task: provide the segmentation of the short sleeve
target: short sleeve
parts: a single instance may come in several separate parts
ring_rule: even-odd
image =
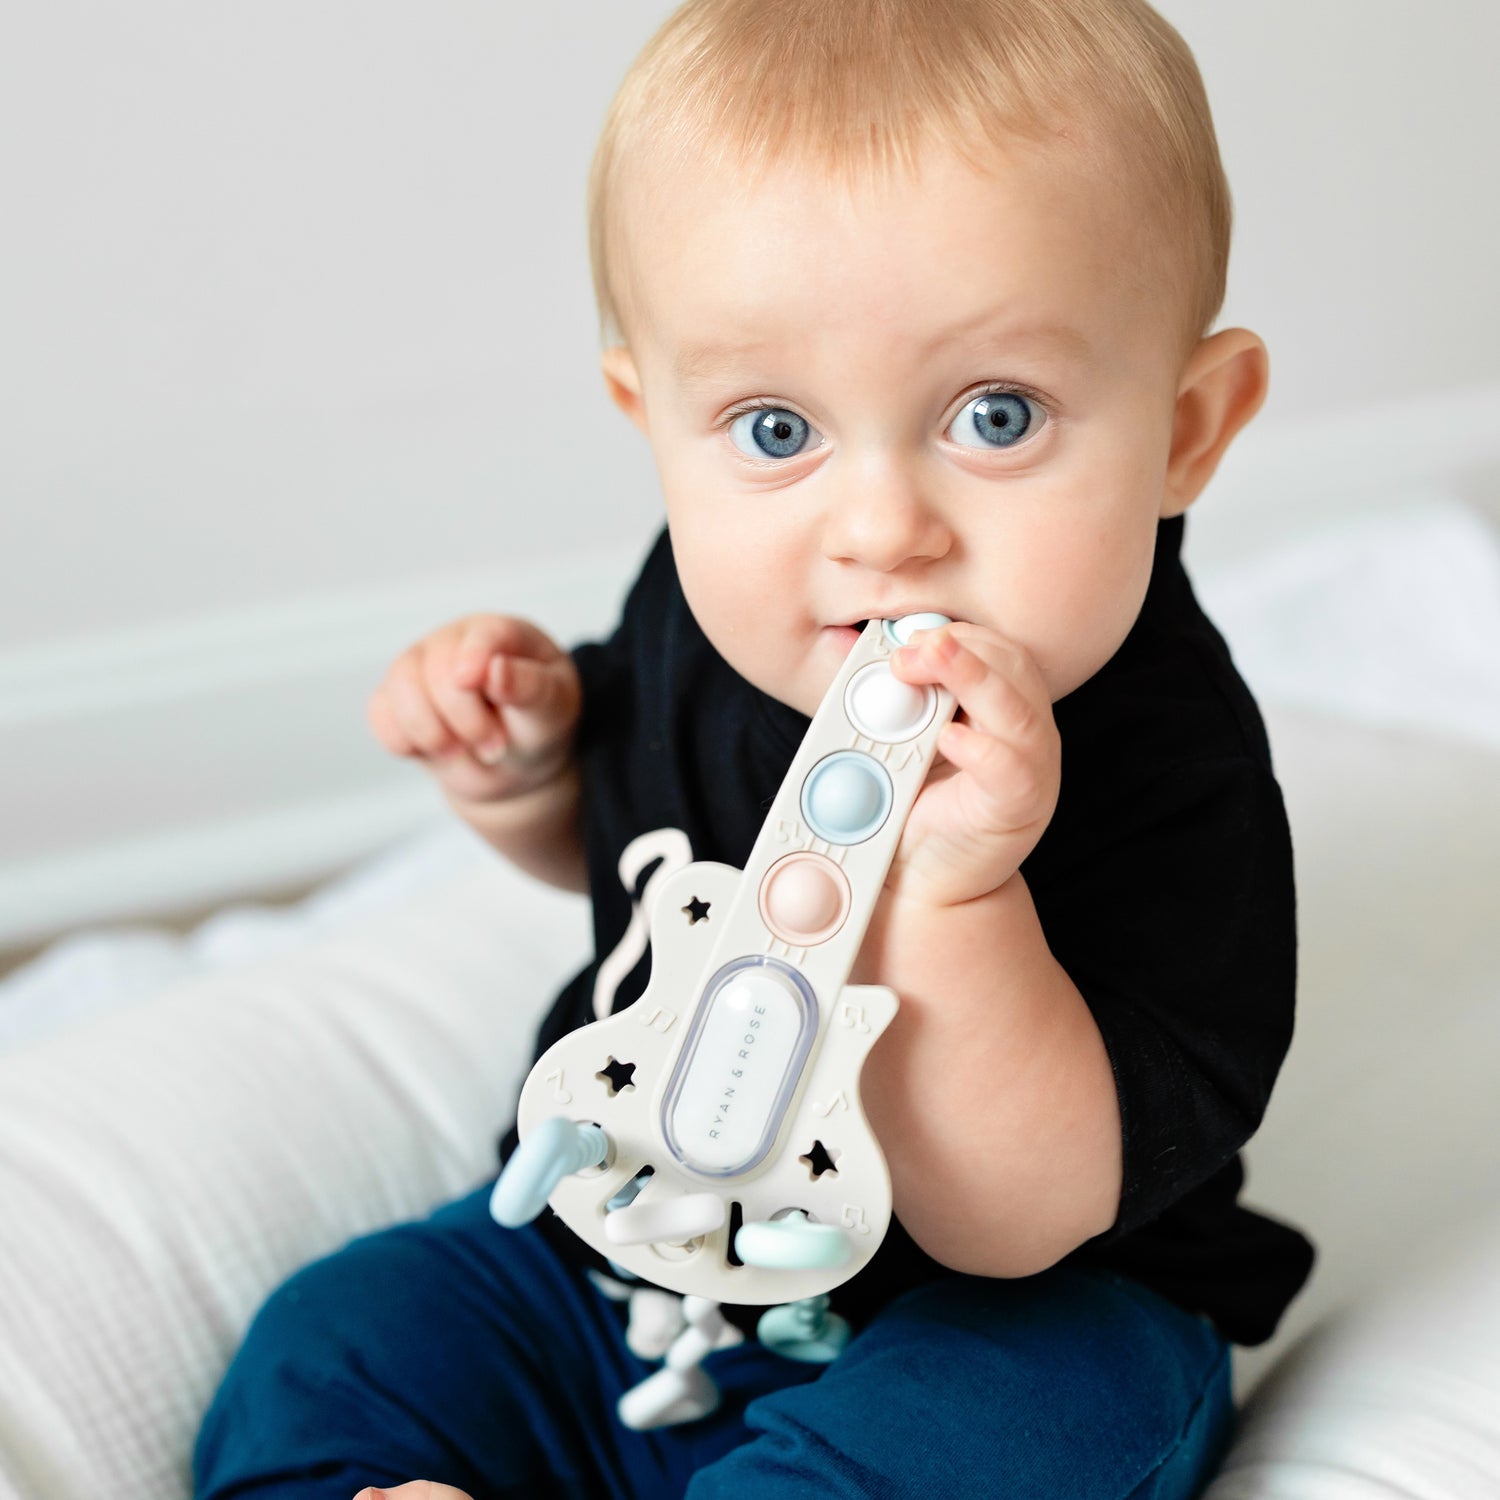
[[[642,619],[649,610],[662,608],[660,602],[668,590],[673,566],[667,533],[664,529],[656,538],[626,598],[617,628],[605,641],[577,643],[569,652],[580,674],[582,703],[575,748],[581,754],[593,749],[605,732],[618,736],[631,720],[635,679],[640,669],[636,657],[642,641],[649,637],[649,627]]]
[[[590,749],[599,738],[601,727],[613,721],[617,723],[628,708],[630,696],[630,650],[627,622],[623,621],[606,641],[579,643],[571,649],[570,654],[579,672],[582,696],[580,716],[575,741],[577,751],[583,753]]]
[[[1122,1120],[1124,1171],[1119,1215],[1106,1240],[1146,1224],[1226,1165],[1257,1128],[1292,1035],[1295,984],[1295,904],[1290,836],[1280,791],[1268,768],[1247,757],[1201,761],[1160,771],[1119,799],[1092,839],[1078,841],[1068,868],[1027,876],[1049,946],[1090,1007],[1112,1064]]]

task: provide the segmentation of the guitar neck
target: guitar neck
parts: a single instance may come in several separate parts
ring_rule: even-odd
[[[714,966],[754,952],[781,959],[803,971],[819,994],[829,997],[844,983],[856,959],[912,804],[930,768],[937,736],[956,711],[952,695],[940,687],[908,688],[890,674],[889,657],[896,646],[878,619],[867,624],[822,701],[778,791],[751,852],[734,903],[713,954]]]

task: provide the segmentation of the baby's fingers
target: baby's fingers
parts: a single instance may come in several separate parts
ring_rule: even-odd
[[[367,716],[369,724],[377,739],[388,752],[400,756],[409,756],[416,753],[415,747],[400,724],[385,683],[383,682],[372,695],[367,705]]]
[[[479,691],[464,690],[456,681],[457,672],[451,668],[447,670],[435,670],[429,675],[428,690],[437,712],[458,742],[484,764],[493,766],[502,758],[509,741],[504,724],[493,707]]]
[[[368,1487],[360,1491],[352,1500],[472,1500],[468,1494],[454,1487],[426,1480],[416,1480],[383,1490]]]
[[[976,728],[1043,752],[1057,737],[1045,686],[1028,653],[1004,639],[961,634],[957,625],[918,634],[912,644],[897,652],[892,659],[893,672],[904,681],[941,683],[953,692],[961,709]]]
[[[963,810],[963,822],[976,831],[992,834],[1010,834],[1049,821],[1056,804],[1057,783],[1046,765],[1014,744],[977,730],[957,719],[945,727],[938,742],[944,755],[969,776],[955,780],[951,793]]]
[[[386,748],[396,754],[436,758],[455,749],[455,736],[434,705],[422,680],[420,665],[413,653],[408,653],[396,662],[372,698],[369,708],[371,726]]]
[[[524,657],[502,654],[492,658],[489,664],[483,690],[491,703],[510,707],[533,709],[544,707],[558,675],[549,665]]]
[[[378,740],[392,754],[408,757],[419,757],[438,754],[449,745],[451,738],[442,722],[398,662],[372,695],[367,706],[368,721]]]
[[[486,698],[498,708],[503,708],[507,738],[521,758],[549,753],[557,748],[579,715],[580,689],[577,673],[570,658],[561,652],[556,659],[545,663],[529,658],[501,654],[491,662],[485,686]]]
[[[454,654],[454,680],[461,687],[482,691],[493,658],[501,653],[541,661],[550,661],[561,653],[556,643],[540,629],[526,620],[507,616],[488,615],[472,618],[463,629]]]

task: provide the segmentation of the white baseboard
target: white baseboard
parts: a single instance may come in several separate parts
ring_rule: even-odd
[[[573,556],[564,562],[445,579],[395,592],[311,601],[0,654],[0,947],[29,943],[81,924],[157,915],[318,879],[437,816],[441,805],[423,772],[381,752],[366,726],[364,704],[395,653],[435,625],[471,610],[498,608],[535,619],[565,644],[608,633],[641,554],[633,550]]]
[[[352,859],[372,853],[443,813],[441,800],[429,785],[412,780],[409,785],[383,787],[194,827],[179,827],[75,851],[44,856],[0,868],[0,941],[16,942],[82,923],[110,922],[204,908],[251,893],[290,889],[346,867]]]

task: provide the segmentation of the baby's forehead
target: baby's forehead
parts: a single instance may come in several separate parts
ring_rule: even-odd
[[[716,330],[695,326],[693,290],[711,278],[713,301],[699,322],[723,322],[742,288],[748,324],[780,286],[795,304],[798,278],[838,283],[842,276],[867,278],[872,294],[905,282],[915,287],[945,276],[967,278],[962,306],[971,311],[988,275],[1009,287],[1005,299],[1013,310],[1024,309],[1026,286],[1015,286],[1015,262],[1065,261],[1078,288],[1139,278],[1126,262],[1142,262],[1141,227],[1118,178],[1071,142],[1023,142],[979,158],[939,141],[911,163],[883,173],[842,171],[806,152],[761,161],[712,152],[678,170],[655,169],[633,174],[616,264],[627,300],[639,314],[667,314],[680,340],[694,345]],[[1159,277],[1157,304],[1173,290]]]
[[[833,158],[815,143],[792,143],[776,154],[736,152],[729,144],[701,143],[696,150],[663,160],[644,159],[621,177],[617,209],[621,223],[630,225],[630,250],[644,259],[672,247],[662,231],[682,216],[695,217],[707,207],[756,208],[773,219],[779,195],[797,203],[800,217],[775,224],[777,234],[834,237],[860,205],[883,199],[899,205],[910,219],[924,219],[939,211],[956,170],[966,175],[975,194],[1004,190],[1008,211],[1017,216],[1055,216],[1068,207],[1097,223],[1109,218],[1115,234],[1146,222],[1139,193],[1126,166],[1077,130],[1068,135],[1053,132],[980,142],[933,133],[907,161],[874,162],[860,158]]]

